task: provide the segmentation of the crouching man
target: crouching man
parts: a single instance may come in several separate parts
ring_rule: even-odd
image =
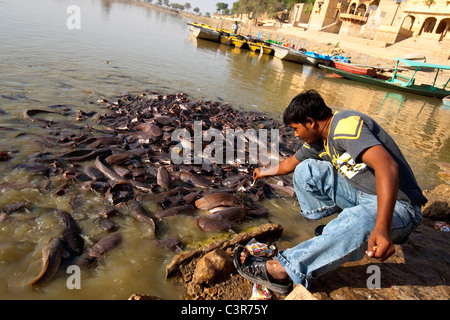
[[[267,259],[246,254],[242,247],[236,247],[234,263],[240,274],[250,281],[261,284],[277,292],[286,293],[292,288],[292,282],[307,287],[311,280],[339,266],[344,262],[362,259],[366,254],[383,262],[395,252],[394,244],[404,243],[421,220],[421,208],[427,201],[419,187],[412,171],[394,140],[370,117],[362,113],[350,110],[334,112],[327,106],[318,92],[310,90],[296,96],[285,111],[283,117],[284,122],[295,130],[295,135],[305,142],[295,155],[270,168],[256,168],[253,173],[254,179],[293,173],[293,181],[302,215],[309,219],[319,219],[334,214],[338,215],[324,227],[321,235],[303,242],[292,248],[279,252],[275,259]]]

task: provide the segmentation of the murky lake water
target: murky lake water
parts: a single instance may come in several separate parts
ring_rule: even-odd
[[[148,230],[130,217],[119,216],[116,221],[126,235],[126,240],[94,269],[83,271],[80,290],[69,290],[66,285],[67,274],[61,273],[46,287],[35,289],[26,285],[41,269],[42,248],[50,238],[60,235],[63,227],[61,221],[50,208],[58,208],[72,213],[70,202],[73,195],[69,192],[61,196],[42,194],[35,186],[42,182],[40,178],[12,168],[26,161],[27,155],[45,150],[32,138],[32,134],[47,134],[48,130],[26,119],[23,114],[28,109],[48,109],[50,105],[62,105],[70,110],[105,111],[95,102],[100,99],[113,100],[125,92],[136,93],[151,91],[166,93],[184,92],[192,99],[204,99],[228,103],[235,107],[264,112],[278,120],[291,99],[302,90],[313,88],[320,92],[329,106],[336,110],[347,108],[358,110],[373,116],[395,138],[411,165],[422,188],[429,189],[439,184],[435,162],[450,162],[449,134],[450,110],[442,107],[441,100],[386,91],[333,77],[318,69],[282,61],[276,58],[200,40],[190,37],[186,18],[132,5],[107,1],[23,0],[0,0],[0,151],[12,152],[12,159],[0,163],[0,208],[23,201],[32,205],[30,210],[16,212],[8,216],[0,225],[0,299],[126,299],[133,293],[148,293],[167,299],[179,299],[184,292],[180,286],[165,278],[165,266],[173,256],[173,252],[158,248]],[[264,203],[270,210],[269,220],[284,225],[283,241],[294,243],[310,238],[317,223],[306,221],[296,213],[299,208],[295,199],[275,199]],[[88,244],[101,235],[93,221],[106,200],[88,191],[77,195],[83,202],[80,211],[72,214],[85,234]],[[212,235],[199,230],[193,217],[180,216],[172,218],[167,237],[183,237],[193,241],[206,239]],[[65,24],[69,16],[65,9],[74,3],[81,8],[81,30],[69,30]],[[243,223],[242,229],[262,222],[252,221]],[[156,205],[148,204],[148,210],[157,211]],[[65,182],[56,180],[52,182],[57,186]]]

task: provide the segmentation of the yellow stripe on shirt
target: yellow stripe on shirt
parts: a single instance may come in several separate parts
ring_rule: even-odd
[[[364,122],[362,118],[358,116],[351,116],[340,120],[336,127],[334,131],[334,135],[333,140],[340,139],[359,139],[362,128]]]

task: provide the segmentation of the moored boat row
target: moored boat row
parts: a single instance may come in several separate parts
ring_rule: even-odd
[[[187,24],[191,26],[191,31],[194,37],[201,39],[217,42],[226,45],[234,46],[237,48],[248,49],[254,52],[260,52],[264,54],[271,55],[275,52],[274,51],[270,43],[261,40],[250,36],[244,36],[238,35],[229,30],[216,28],[203,24],[199,24],[194,22]]]
[[[235,34],[231,31],[212,27],[206,25],[194,23],[188,23],[191,27],[192,34],[197,38],[208,40],[235,47],[248,49],[254,52],[259,52],[263,54],[272,55],[281,60],[288,61],[300,64],[310,64],[324,69],[344,78],[358,81],[364,83],[415,94],[443,99],[444,105],[449,103],[450,90],[447,89],[450,79],[441,89],[435,84],[440,70],[450,70],[450,66],[425,63],[426,60],[408,59],[398,59],[392,76],[388,76],[378,72],[380,68],[352,64],[349,57],[345,57],[341,55],[332,55],[308,51],[303,48],[270,40],[265,41],[261,39],[248,36],[243,36]],[[437,70],[436,76],[433,84],[416,84],[415,74],[419,71],[428,71]],[[414,70],[414,74],[410,77],[398,74],[407,69]],[[399,68],[399,63],[405,66]]]
[[[297,50],[287,44],[271,40],[265,41],[257,37],[238,35],[229,30],[216,28],[203,24],[193,22],[187,24],[191,26],[191,31],[194,37],[236,47],[237,48],[248,49],[254,52],[259,52],[268,55],[274,55],[279,59],[302,64],[304,63],[316,66],[320,64],[326,65],[330,65],[331,61],[335,60],[342,61],[347,61],[349,57],[326,55],[311,51],[301,50]]]
[[[345,57],[341,55],[337,55],[321,54],[312,51],[308,51],[303,48],[298,49],[298,47],[286,45],[273,45],[276,57],[282,60],[289,61],[302,64],[310,64],[315,66],[322,65],[330,65],[334,61],[346,62],[349,63],[350,61],[349,57]]]

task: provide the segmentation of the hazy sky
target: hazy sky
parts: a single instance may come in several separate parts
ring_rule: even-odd
[[[187,2],[191,4],[191,10],[196,7],[198,7],[203,15],[207,12],[211,12],[209,13],[212,14],[216,11],[216,3],[221,2],[227,3],[228,4],[228,8],[231,9],[234,2],[238,0],[184,0],[172,0],[168,2],[170,3],[174,2],[175,3],[183,4]]]

